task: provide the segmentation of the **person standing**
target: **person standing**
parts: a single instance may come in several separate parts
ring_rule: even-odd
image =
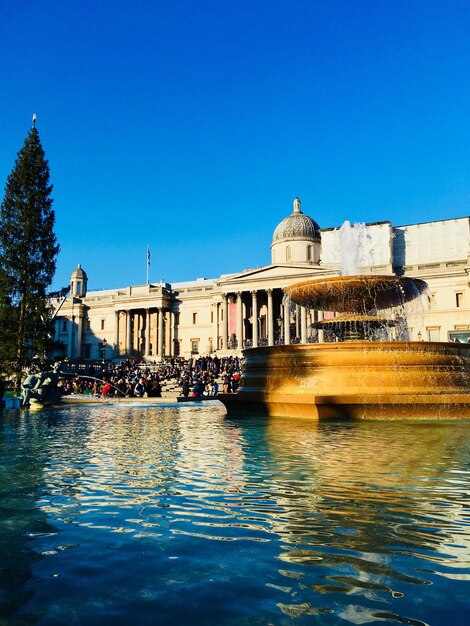
[[[136,384],[134,390],[134,396],[137,397],[144,397],[146,390],[145,382],[143,378],[140,378]]]

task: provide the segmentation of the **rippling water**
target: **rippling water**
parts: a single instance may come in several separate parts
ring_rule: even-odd
[[[363,624],[370,623],[454,625],[470,623],[470,474],[469,431],[467,423],[407,422],[314,423],[309,421],[248,419],[237,421],[225,419],[223,407],[211,405],[191,407],[93,406],[0,414],[0,625],[58,624],[246,625]]]

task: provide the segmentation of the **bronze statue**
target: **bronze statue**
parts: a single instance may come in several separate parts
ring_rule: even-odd
[[[58,361],[51,370],[30,375],[26,377],[22,384],[22,406],[25,407],[29,406],[32,399],[42,404],[52,404],[58,401],[60,396],[57,383],[58,383],[60,374],[60,364]]]

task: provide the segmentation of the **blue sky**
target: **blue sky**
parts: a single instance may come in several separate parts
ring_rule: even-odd
[[[54,287],[65,286],[78,262],[87,270],[90,288],[111,288],[146,283],[146,244],[151,248],[150,281],[176,281],[215,276],[269,263],[271,237],[276,224],[292,210],[293,197],[300,196],[303,210],[323,227],[339,226],[343,221],[392,221],[395,225],[465,216],[470,214],[470,1],[358,0],[166,0],[4,0],[0,5],[0,180],[3,187],[36,111],[38,128],[50,164],[57,234],[61,246]]]

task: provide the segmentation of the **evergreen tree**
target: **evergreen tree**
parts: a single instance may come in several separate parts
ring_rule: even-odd
[[[51,318],[46,296],[55,272],[57,256],[59,249],[54,232],[55,213],[52,209],[52,204],[49,168],[37,129],[34,122],[16,159],[15,165],[7,180],[4,198],[0,208],[0,372],[15,373],[19,383],[23,372],[36,358],[41,366],[51,345]]]

